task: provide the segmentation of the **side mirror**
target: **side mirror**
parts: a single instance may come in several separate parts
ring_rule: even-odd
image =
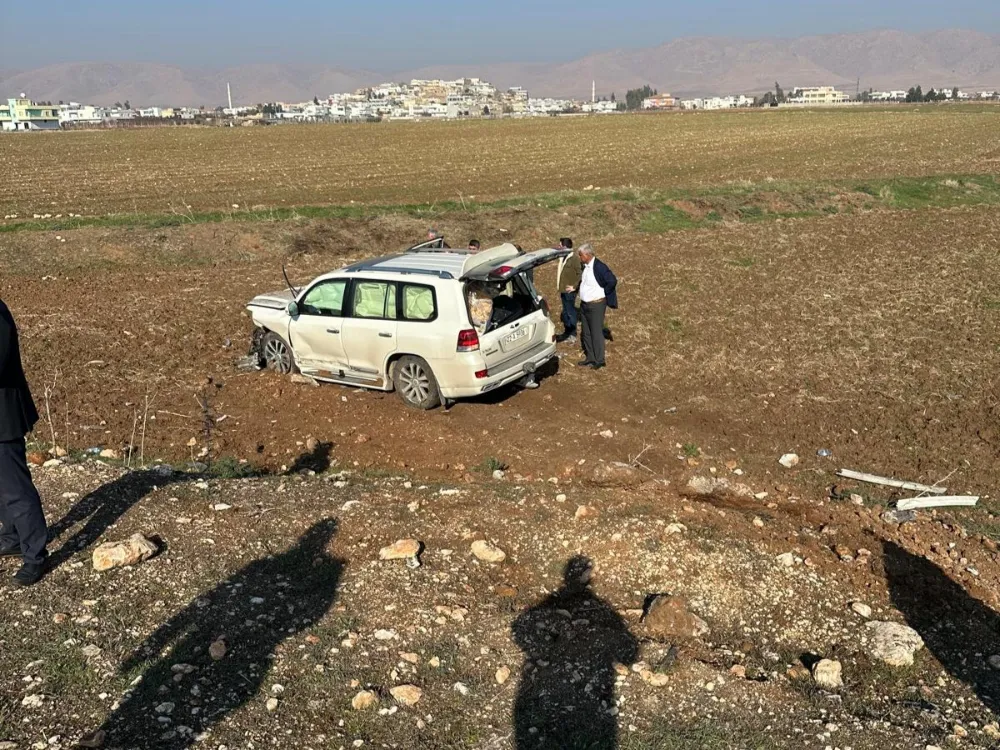
[[[296,301],[290,301],[286,307],[286,311],[289,316],[293,318],[297,317],[299,314],[299,308]]]

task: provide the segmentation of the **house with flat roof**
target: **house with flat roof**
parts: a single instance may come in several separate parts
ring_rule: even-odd
[[[46,105],[35,103],[22,94],[18,97],[7,99],[7,104],[0,104],[0,129],[7,131],[58,130],[60,126],[59,107],[55,105]]]

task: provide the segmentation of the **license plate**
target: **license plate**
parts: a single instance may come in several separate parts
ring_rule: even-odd
[[[504,337],[501,342],[502,347],[506,349],[519,340],[526,337],[528,334],[528,328],[520,328]]]

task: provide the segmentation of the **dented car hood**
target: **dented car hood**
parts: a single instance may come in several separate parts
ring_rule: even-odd
[[[248,306],[255,307],[260,307],[278,310],[283,310],[289,305],[287,304],[295,299],[293,292],[288,289],[284,290],[266,293],[254,297],[248,304]]]

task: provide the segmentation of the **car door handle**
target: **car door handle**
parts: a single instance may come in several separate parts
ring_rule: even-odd
[[[392,338],[393,333],[384,332],[380,332],[378,335],[383,338]]]
[[[337,329],[327,329],[327,333],[334,334],[339,334],[341,330]]]

